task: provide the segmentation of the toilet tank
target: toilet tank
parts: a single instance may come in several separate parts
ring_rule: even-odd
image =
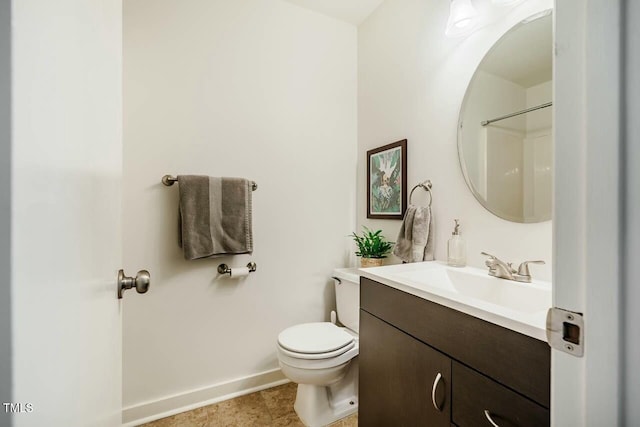
[[[357,268],[343,268],[333,270],[336,300],[337,316],[340,323],[352,331],[359,333],[360,290],[360,277]]]

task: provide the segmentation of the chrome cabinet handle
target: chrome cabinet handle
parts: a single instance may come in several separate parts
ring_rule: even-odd
[[[440,412],[443,410],[439,407],[436,401],[436,392],[439,384],[442,378],[442,377],[441,373],[438,373],[435,378],[434,381],[432,389],[431,397],[432,399],[432,403],[435,409]]]
[[[500,427],[499,425],[494,422],[489,411],[488,410],[484,410],[484,413],[486,418],[493,427]]]

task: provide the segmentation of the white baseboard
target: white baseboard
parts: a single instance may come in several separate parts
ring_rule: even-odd
[[[230,399],[290,382],[282,373],[280,369],[275,369],[257,374],[244,377],[203,388],[182,393],[164,398],[135,405],[124,408],[122,412],[123,427],[132,427],[173,415]]]

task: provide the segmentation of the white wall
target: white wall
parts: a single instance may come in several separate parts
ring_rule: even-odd
[[[436,249],[436,259],[446,260],[446,242],[451,234],[454,218],[460,218],[463,236],[467,241],[468,263],[473,266],[484,267],[483,258],[479,253],[483,250],[515,263],[528,259],[545,259],[548,265],[534,267],[533,276],[542,279],[551,279],[551,222],[524,224],[507,222],[486,211],[475,199],[467,187],[460,170],[456,141],[456,127],[460,107],[468,84],[477,66],[490,47],[513,25],[533,13],[553,6],[552,0],[531,0],[518,6],[503,19],[463,39],[447,39],[444,34],[450,3],[443,1],[396,0],[384,2],[359,28],[358,41],[358,205],[358,223],[382,229],[389,239],[395,240],[401,221],[366,220],[366,150],[404,138],[408,138],[408,177],[409,187],[425,179],[431,179],[433,183]]]
[[[124,12],[124,101],[125,117],[124,168],[124,253],[126,272],[147,268],[153,277],[148,294],[127,296],[124,311],[124,395],[125,419],[134,419],[220,395],[222,390],[247,388],[283,377],[271,375],[277,368],[275,345],[278,332],[295,323],[326,320],[333,305],[332,269],[349,264],[350,241],[347,236],[354,228],[357,113],[356,27],[279,0],[128,0]],[[163,174],[199,174],[248,177],[260,186],[253,194],[255,251],[252,256],[186,261],[177,245],[178,184],[170,188],[159,184]],[[251,260],[257,262],[257,271],[241,282],[217,278],[216,266],[221,262],[241,267]],[[206,391],[198,397],[184,397],[198,388]],[[231,380],[230,389],[218,385]]]

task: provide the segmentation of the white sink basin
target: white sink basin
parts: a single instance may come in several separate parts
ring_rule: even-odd
[[[359,270],[366,277],[415,295],[475,316],[545,341],[545,314],[552,304],[551,283],[539,281],[531,283],[522,283],[488,276],[488,271],[470,267],[460,268],[449,267],[437,261],[377,267]]]
[[[490,276],[485,272],[480,274],[474,271],[453,269],[445,267],[407,272],[396,274],[397,278],[406,280],[426,286],[436,287],[447,291],[465,295],[513,310],[528,313],[533,313],[548,309],[551,305],[551,294],[550,289],[534,284],[526,284],[497,278]]]

